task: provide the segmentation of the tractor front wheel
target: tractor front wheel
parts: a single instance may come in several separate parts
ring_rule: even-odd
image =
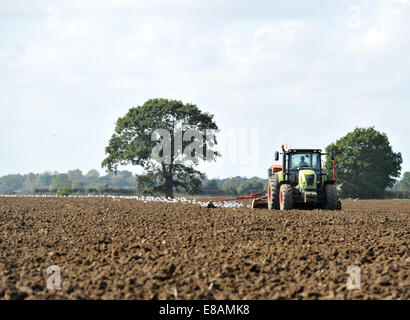
[[[293,191],[291,186],[287,184],[284,184],[280,186],[280,193],[279,191],[280,199],[280,210],[289,210],[293,209]]]
[[[338,209],[338,208],[337,189],[335,185],[331,184],[327,184],[329,185],[326,185],[326,209],[329,210],[334,210]]]

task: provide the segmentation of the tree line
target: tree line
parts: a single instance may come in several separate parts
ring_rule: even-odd
[[[26,174],[12,174],[0,177],[0,194],[39,194],[58,193],[63,195],[72,194],[115,194],[162,195],[158,192],[154,192],[143,184],[138,183],[140,176],[126,170],[115,173],[111,173],[101,176],[97,170],[91,170],[84,175],[80,169],[70,170],[67,173],[47,172],[36,174],[32,173]],[[188,193],[183,190],[176,189],[176,195],[230,196],[248,195],[253,192],[266,193],[267,184],[268,180],[257,177],[248,178],[237,176],[236,177],[207,179],[202,180],[199,190],[195,192]],[[397,181],[392,188],[387,188],[384,195],[385,198],[410,198],[410,172],[405,172],[401,180]]]
[[[403,178],[394,184],[393,188],[388,188],[385,193],[385,198],[410,199],[410,172],[408,171],[403,174]]]
[[[57,193],[62,195],[75,194],[116,194],[161,195],[159,192],[153,192],[143,184],[138,182],[142,177],[126,170],[120,171],[116,173],[112,172],[102,176],[97,170],[91,170],[84,175],[81,170],[77,169],[62,173],[52,172],[21,174],[12,174],[0,177],[0,194],[42,194]],[[266,188],[267,179],[262,179],[258,177],[249,178],[236,176],[238,177],[219,179],[202,179],[200,188],[195,192],[188,193],[183,190],[177,189],[175,194],[182,195],[189,195],[228,196],[246,195],[252,192],[265,192]]]
[[[4,176],[0,178],[0,194],[30,194],[53,193],[67,194],[70,193],[106,193],[119,191],[121,193],[134,193],[136,186],[135,174],[126,170],[115,173],[109,173],[103,176],[96,170],[90,170],[84,176],[81,170],[78,169],[74,170],[70,170],[66,173],[50,172],[46,172],[37,174],[33,173],[25,174],[13,174]]]

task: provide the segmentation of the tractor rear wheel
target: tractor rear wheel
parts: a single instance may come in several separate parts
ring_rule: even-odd
[[[293,191],[291,186],[287,184],[284,184],[280,186],[280,210],[289,210],[293,209]]]
[[[268,209],[274,209],[278,210],[280,209],[279,202],[279,181],[278,176],[276,173],[274,176],[269,179],[268,188]]]
[[[327,186],[326,184],[326,209],[329,210],[336,210],[338,207],[337,190],[336,186],[332,184],[328,184]]]

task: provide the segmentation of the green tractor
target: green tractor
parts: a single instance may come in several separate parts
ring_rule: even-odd
[[[319,208],[329,210],[341,210],[341,203],[337,194],[334,165],[335,153],[331,155],[333,162],[333,178],[323,171],[321,159],[322,155],[326,155],[319,149],[292,149],[286,150],[282,144],[282,165],[272,165],[268,170],[269,182],[268,187],[267,204],[269,209],[290,210],[297,207],[312,208]],[[279,152],[275,152],[275,161],[279,161]]]

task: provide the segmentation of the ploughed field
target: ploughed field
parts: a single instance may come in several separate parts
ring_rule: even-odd
[[[297,210],[286,212],[240,208],[223,208],[209,209],[195,205],[171,204],[107,198],[0,198],[0,299],[282,299],[409,299],[410,293],[409,223],[410,201],[342,201],[343,211]],[[360,289],[347,289],[347,283],[350,276],[346,269],[352,265],[360,266]],[[57,285],[57,271],[47,274],[47,268],[53,264],[60,268],[61,289],[49,289],[46,283]]]

